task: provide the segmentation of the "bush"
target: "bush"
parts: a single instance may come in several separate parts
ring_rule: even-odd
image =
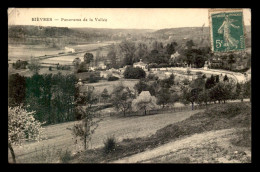
[[[110,136],[112,137],[108,137],[104,142],[104,149],[103,150],[105,154],[108,154],[114,151],[115,151],[116,147],[116,141],[114,136]]]
[[[124,77],[127,79],[136,79],[145,78],[146,76],[146,74],[144,70],[140,68],[127,67],[124,73]]]
[[[62,163],[66,163],[72,159],[71,154],[71,152],[67,150],[65,152],[61,152],[60,156],[60,160]]]
[[[110,81],[115,81],[119,79],[119,78],[114,76],[110,76],[110,78],[109,76],[107,80]]]

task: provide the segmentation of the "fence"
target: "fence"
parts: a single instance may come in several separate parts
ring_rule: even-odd
[[[146,115],[153,115],[163,113],[170,113],[186,111],[190,110],[193,108],[190,106],[182,106],[184,107],[179,107],[156,109],[148,110],[146,111]],[[118,117],[123,116],[125,115],[121,112],[109,112],[111,113],[107,113],[99,114],[99,117],[107,117],[116,116]],[[129,111],[131,112],[126,112],[125,116],[145,116],[144,111],[135,111],[137,112]],[[194,105],[193,110],[195,110],[204,109],[209,107],[215,104],[209,104],[207,105]]]

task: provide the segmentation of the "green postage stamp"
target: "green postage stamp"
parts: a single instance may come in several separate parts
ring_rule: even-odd
[[[242,9],[210,9],[209,12],[210,31],[211,37],[211,48],[213,52],[224,52],[241,51],[245,50],[245,39],[244,28],[243,17],[243,13]]]

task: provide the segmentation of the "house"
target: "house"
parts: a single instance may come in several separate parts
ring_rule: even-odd
[[[144,70],[144,71],[148,71],[148,64],[147,64],[141,61],[143,60],[141,58],[140,61],[136,63],[133,64],[133,67],[136,68],[138,67]]]
[[[209,65],[207,61],[206,60],[203,68],[204,70],[208,70],[208,67]]]
[[[97,68],[104,69],[108,68],[107,67],[104,63],[105,62],[100,62],[97,66]]]
[[[107,78],[109,77],[107,76],[112,76],[112,72],[110,71],[100,71],[100,77]]]
[[[75,49],[67,47],[64,48],[65,53],[74,53],[75,51]]]

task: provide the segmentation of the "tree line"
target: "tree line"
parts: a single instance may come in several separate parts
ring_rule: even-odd
[[[41,122],[46,122],[46,124],[53,124],[67,121],[71,121],[75,119],[74,103],[76,90],[75,89],[76,78],[75,75],[62,75],[59,73],[57,74],[46,74],[42,75],[36,74],[30,77],[24,77],[17,74],[10,75],[8,81],[8,105],[11,107],[22,105],[26,110],[31,111],[36,111],[35,118]]]

